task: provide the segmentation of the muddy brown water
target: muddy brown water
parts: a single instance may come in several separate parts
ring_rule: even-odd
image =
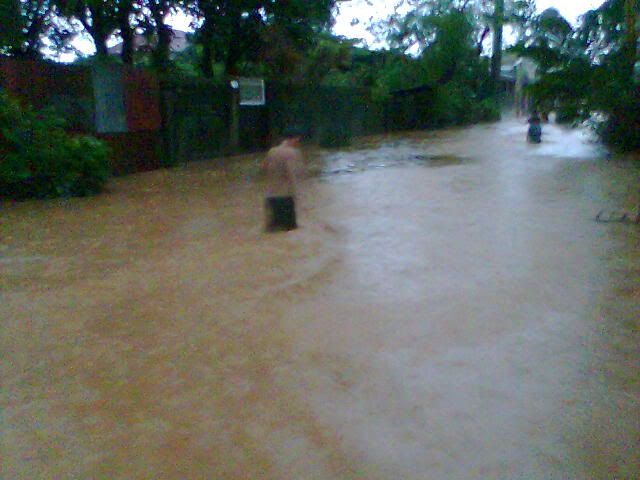
[[[308,151],[311,176],[303,184],[299,213],[302,229],[284,234],[263,234],[261,183],[255,172],[259,157],[234,157],[224,169],[218,160],[113,179],[106,193],[94,198],[0,204],[0,303],[2,362],[2,479],[310,479],[637,478],[639,467],[639,410],[640,226],[593,222],[600,209],[633,210],[639,202],[640,169],[633,159],[609,155],[583,133],[547,125],[542,145],[525,144],[526,122],[512,118],[496,124],[444,131],[364,138],[348,149]]]

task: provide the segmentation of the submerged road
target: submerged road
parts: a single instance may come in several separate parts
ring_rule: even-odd
[[[347,149],[309,151],[310,169],[319,174],[304,182],[299,214],[302,228],[291,233],[263,234],[261,187],[255,168],[257,157],[238,157],[223,168],[219,160],[114,179],[105,194],[93,198],[0,204],[0,345],[2,353],[2,478],[9,479],[543,479],[636,479],[640,471],[640,337],[640,225],[594,222],[597,211],[635,210],[640,200],[640,162],[609,155],[582,132],[547,125],[542,145],[525,144],[525,121],[511,118],[499,123],[445,131],[364,138]]]

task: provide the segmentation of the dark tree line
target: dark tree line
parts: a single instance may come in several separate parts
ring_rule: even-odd
[[[136,35],[143,35],[150,40],[152,65],[161,71],[170,67],[170,49],[173,31],[167,21],[170,15],[179,11],[193,16],[196,29],[193,41],[201,53],[200,67],[203,74],[210,76],[216,63],[223,65],[226,73],[235,74],[244,62],[258,62],[274,53],[270,51],[278,47],[281,51],[302,49],[308,46],[312,37],[330,24],[332,9],[336,0],[3,0],[0,4],[0,21],[3,26],[0,36],[0,54],[30,58],[40,58],[44,47],[60,52],[73,49],[72,39],[79,34],[86,34],[93,40],[97,56],[107,56],[108,42],[116,36],[122,43],[121,61],[127,64],[134,63],[134,39]]]
[[[338,0],[0,0],[0,54],[33,58],[41,58],[43,48],[61,52],[73,47],[72,39],[80,33],[92,37],[97,56],[107,56],[107,44],[115,37],[122,42],[121,61],[129,65],[136,60],[134,41],[137,34],[146,36],[150,51],[143,56],[146,64],[164,72],[174,69],[208,77],[234,75],[259,75],[283,80],[370,87],[379,98],[395,90],[427,86],[436,92],[434,105],[451,124],[479,110],[491,109],[489,100],[496,95],[501,64],[503,27],[508,25],[520,40],[513,51],[533,58],[539,66],[539,79],[530,89],[540,109],[554,109],[567,121],[599,118],[598,130],[607,142],[627,148],[640,147],[640,103],[638,39],[640,0],[607,0],[600,7],[586,13],[575,28],[552,9],[536,15],[534,0],[396,0],[405,7],[371,29],[389,44],[389,51],[379,52],[355,48],[351,42],[331,36],[328,29]],[[173,59],[170,54],[173,31],[167,22],[171,14],[180,11],[194,18],[194,30],[188,50]],[[490,110],[479,116],[492,116]]]

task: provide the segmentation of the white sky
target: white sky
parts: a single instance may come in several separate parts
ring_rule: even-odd
[[[393,12],[393,7],[399,0],[346,0],[339,3],[340,14],[337,18],[334,30],[336,34],[350,38],[356,38],[365,40],[369,46],[376,46],[375,38],[366,30],[372,20],[377,21],[385,18]],[[556,8],[569,22],[576,24],[578,17],[587,11],[600,6],[605,0],[536,0],[537,11],[541,12],[550,7]]]

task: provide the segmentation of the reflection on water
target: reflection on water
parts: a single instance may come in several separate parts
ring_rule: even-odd
[[[264,235],[259,155],[208,162],[114,179],[104,195],[84,199],[0,204],[0,303],[3,393],[4,471],[6,478],[385,478],[630,478],[638,471],[637,438],[638,312],[640,308],[640,230],[634,225],[595,223],[598,210],[631,210],[640,201],[638,161],[608,156],[581,133],[545,124],[542,145],[526,144],[526,121],[509,119],[501,123],[435,132],[419,132],[366,138],[343,150],[309,149],[310,178],[303,184],[298,205],[302,229],[284,234]]]

